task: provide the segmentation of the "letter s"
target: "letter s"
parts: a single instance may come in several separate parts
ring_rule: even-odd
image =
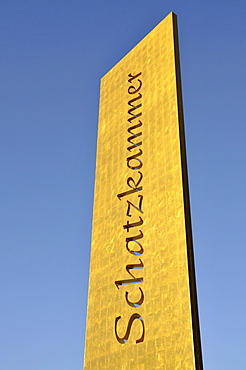
[[[144,339],[145,329],[143,320],[139,314],[135,313],[130,317],[127,328],[126,333],[124,336],[125,337],[120,338],[117,333],[117,324],[121,317],[122,316],[117,317],[115,320],[115,334],[117,339],[119,343],[124,344],[126,343],[129,337],[131,328],[134,320],[138,319],[141,321],[142,325],[142,335],[138,340],[137,338],[136,343],[139,343],[144,341]]]

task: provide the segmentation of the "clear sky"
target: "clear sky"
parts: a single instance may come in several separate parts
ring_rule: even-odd
[[[172,10],[178,15],[183,93],[197,278],[204,365],[206,370],[246,370],[245,344],[246,340],[246,268],[246,37],[246,2],[241,0],[228,1],[138,0],[133,1],[99,0],[0,0],[0,92],[1,96],[0,123],[1,218],[0,251],[0,370],[78,370],[83,368],[83,361],[93,197],[100,78]]]

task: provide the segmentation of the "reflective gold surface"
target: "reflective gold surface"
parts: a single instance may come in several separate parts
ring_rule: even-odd
[[[171,12],[163,21],[102,78],[100,104],[93,224],[86,338],[85,369],[148,370],[154,369],[181,370],[202,369],[202,365],[195,364],[191,301],[197,297],[190,299],[190,288],[187,256],[187,252],[192,246],[187,246],[187,221],[184,202],[182,173],[186,182],[186,168],[180,164],[186,160],[181,158],[182,139],[180,145],[180,109],[181,97],[176,78],[177,54],[175,58],[174,25],[175,15]],[[126,238],[138,235],[141,231],[143,236],[140,241],[144,252],[137,256],[126,249]],[[143,133],[131,142],[142,142],[138,147],[128,150],[130,133],[126,130],[137,123],[140,118],[143,126],[133,130],[136,134]],[[134,113],[141,112],[141,116],[129,123],[129,101],[140,93],[142,97],[131,105],[142,104]],[[143,177],[138,187],[142,189],[118,198],[117,195],[130,190],[126,180],[130,177],[134,178],[135,183],[140,177],[139,170]],[[136,170],[127,166],[127,158],[136,153],[142,150],[140,161],[135,161],[141,168]],[[124,338],[131,316],[136,318],[131,323],[129,337],[121,343],[117,340],[116,332],[119,338]],[[133,279],[133,276],[144,280],[130,284],[118,284],[114,282]],[[140,216],[143,221],[141,225],[126,229],[127,221],[133,223],[140,222]],[[141,302],[140,306],[136,307],[127,303],[126,291],[130,302]],[[142,269],[132,269],[128,266],[142,263]],[[136,75],[142,73],[129,84],[129,74]],[[194,278],[192,269],[190,280]],[[115,322],[120,317],[115,330]],[[141,85],[138,92],[133,93]],[[140,343],[135,342],[142,337]]]

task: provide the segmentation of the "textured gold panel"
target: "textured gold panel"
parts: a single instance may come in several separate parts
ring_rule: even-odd
[[[90,272],[85,359],[85,369],[148,370],[154,369],[181,370],[202,369],[191,231],[182,108],[177,37],[176,16],[171,12],[164,20],[102,78],[101,85],[94,206]]]

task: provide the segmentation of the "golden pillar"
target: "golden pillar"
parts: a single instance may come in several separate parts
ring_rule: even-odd
[[[86,337],[85,369],[148,370],[156,369],[175,370],[202,370],[202,365],[191,227],[183,117],[176,15],[171,13],[101,79],[101,86],[93,222]]]

